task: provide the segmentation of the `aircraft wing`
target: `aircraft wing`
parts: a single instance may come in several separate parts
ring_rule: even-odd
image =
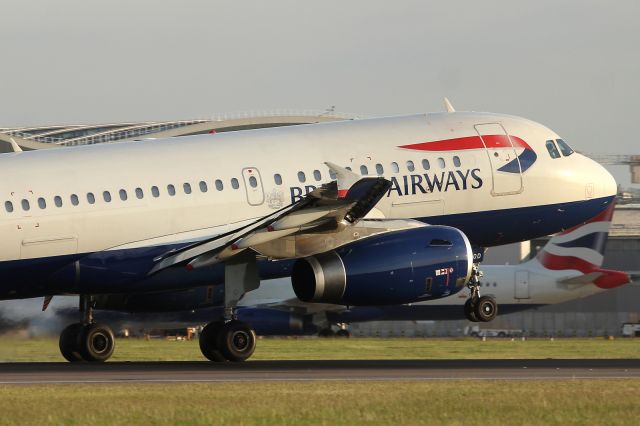
[[[247,249],[251,249],[265,256],[278,259],[300,257],[329,250],[347,242],[345,230],[355,225],[368,214],[389,189],[391,182],[381,177],[362,177],[346,169],[331,163],[326,163],[336,174],[337,180],[321,186],[297,202],[233,231],[204,240],[174,251],[169,252],[155,259],[156,263],[148,274],[152,274],[172,266],[182,264],[191,269],[207,266],[223,261]]]

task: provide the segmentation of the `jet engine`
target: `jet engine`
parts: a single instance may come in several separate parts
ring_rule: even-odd
[[[460,291],[471,278],[473,259],[472,249],[466,235],[456,228],[441,226],[427,226],[382,234],[363,239],[329,252],[297,260],[292,269],[292,283],[295,294],[302,301],[359,306],[409,303],[443,297]]]

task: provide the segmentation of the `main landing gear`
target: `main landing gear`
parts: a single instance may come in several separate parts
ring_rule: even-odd
[[[59,343],[60,350],[64,358],[71,362],[103,362],[110,358],[113,353],[115,346],[115,340],[113,332],[107,325],[94,322],[92,313],[93,307],[93,300],[91,296],[80,295],[80,311],[83,312],[83,322],[69,325],[61,332]]]
[[[494,298],[489,296],[480,296],[480,280],[482,274],[474,263],[473,270],[471,279],[467,285],[471,293],[470,298],[465,302],[464,309],[465,317],[472,322],[487,322],[491,321],[497,316],[498,308],[497,304]]]
[[[208,359],[215,362],[222,362],[226,361],[239,362],[245,361],[254,353],[256,346],[256,333],[247,323],[237,320],[235,313],[238,301],[247,292],[259,288],[259,278],[255,254],[249,250],[236,256],[225,263],[225,305],[223,319],[209,323],[203,329],[199,338],[199,343],[202,354]]]
[[[256,335],[254,330],[247,324],[236,319],[232,319],[228,321],[222,320],[212,322],[206,325],[200,334],[199,343],[202,354],[208,359],[215,362],[222,362],[226,361],[239,362],[245,361],[254,353],[256,345]]]

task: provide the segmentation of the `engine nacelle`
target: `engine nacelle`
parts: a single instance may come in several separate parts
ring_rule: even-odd
[[[472,249],[466,236],[459,229],[443,226],[427,226],[382,234],[349,244],[333,251],[301,259],[294,264],[291,277],[294,291],[299,299],[305,302],[316,302],[360,306],[410,303],[438,298],[453,294],[462,289],[471,277],[473,261]]]

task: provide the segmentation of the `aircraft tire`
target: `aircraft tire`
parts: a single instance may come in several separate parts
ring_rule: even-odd
[[[249,358],[254,353],[256,345],[256,335],[254,330],[247,324],[241,321],[233,320],[226,323],[221,329],[218,336],[218,346],[222,354],[228,360],[234,362],[242,362]]]
[[[493,320],[496,316],[498,311],[498,307],[496,302],[494,298],[489,296],[483,296],[475,303],[474,312],[477,319],[481,322],[488,322]]]
[[[66,327],[60,334],[59,344],[60,352],[67,361],[72,362],[82,362],[83,360],[78,342],[79,336],[83,328],[83,323],[75,323]]]
[[[84,326],[81,331],[78,340],[80,353],[85,361],[92,362],[103,362],[109,359],[113,353],[115,348],[115,340],[113,332],[109,326],[98,323],[93,323]]]
[[[202,354],[211,361],[216,362],[225,362],[226,360],[219,349],[218,343],[218,337],[222,328],[224,325],[224,321],[220,320],[209,323],[205,326],[199,336],[199,344]]]
[[[464,313],[466,318],[471,322],[478,322],[478,318],[476,317],[475,310],[475,304],[473,303],[473,299],[469,298],[465,303],[464,308]]]

